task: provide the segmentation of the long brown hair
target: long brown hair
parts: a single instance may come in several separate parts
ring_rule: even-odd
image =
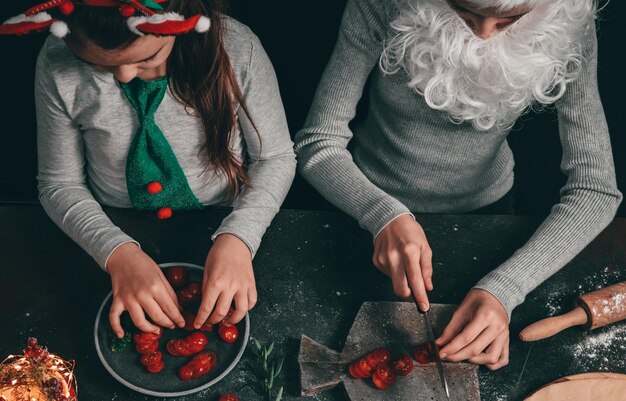
[[[243,96],[224,46],[224,37],[225,21],[223,0],[170,0],[168,10],[178,13],[186,17],[199,14],[211,19],[211,29],[205,33],[192,32],[177,37],[173,48],[167,62],[170,89],[182,104],[193,109],[201,119],[206,133],[205,149],[210,165],[227,178],[228,188],[226,201],[232,201],[238,194],[241,186],[249,186],[249,179],[244,163],[230,148],[231,140],[236,131],[237,121],[237,104],[245,112],[248,118],[252,121]],[[54,16],[64,20],[72,31],[80,33],[76,35],[70,34],[69,40],[80,40],[81,34],[99,46],[108,50],[125,48],[138,38],[128,27],[126,19],[114,8],[83,6],[77,5],[75,11],[68,16],[56,12]]]

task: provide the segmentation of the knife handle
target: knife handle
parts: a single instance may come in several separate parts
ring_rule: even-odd
[[[519,335],[521,340],[527,342],[541,340],[552,336],[566,329],[574,326],[586,324],[588,320],[587,314],[582,307],[576,307],[571,311],[563,315],[549,318],[541,320],[530,325],[521,331]]]

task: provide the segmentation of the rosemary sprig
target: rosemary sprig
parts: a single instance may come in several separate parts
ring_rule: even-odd
[[[116,337],[114,333],[111,334],[111,340],[110,347],[113,352],[120,352],[124,350],[130,343],[131,342],[132,334],[129,330],[125,330],[125,334],[124,335],[121,339],[117,337]]]
[[[280,360],[276,357],[271,355],[274,349],[274,341],[268,347],[263,344],[256,338],[252,338],[253,347],[249,348],[255,357],[253,363],[249,362],[250,371],[253,373],[258,382],[251,384],[252,389],[259,394],[264,397],[266,401],[282,401],[283,387],[281,386],[278,390],[274,399],[272,393],[273,393],[282,369],[284,357],[280,358]]]

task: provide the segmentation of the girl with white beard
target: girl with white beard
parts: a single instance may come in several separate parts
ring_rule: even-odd
[[[512,311],[533,289],[566,264],[611,222],[622,198],[616,184],[609,134],[597,86],[597,42],[595,32],[596,5],[592,0],[348,0],[336,47],[321,81],[304,128],[295,136],[300,172],[326,198],[354,218],[375,237],[374,265],[391,278],[395,294],[407,300],[413,295],[424,311],[430,308],[426,292],[432,290],[432,254],[425,233],[411,213],[464,213],[508,202],[513,184],[513,155],[505,139],[516,120],[530,108],[554,104],[558,112],[559,132],[563,149],[562,171],[569,177],[561,192],[561,199],[527,243],[472,288],[439,339],[441,358],[453,361],[468,360],[495,370],[509,363],[509,322]],[[365,121],[352,131],[349,127],[368,78],[370,82],[368,112]]]

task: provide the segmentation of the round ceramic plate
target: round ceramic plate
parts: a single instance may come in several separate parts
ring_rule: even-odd
[[[237,325],[240,335],[236,343],[230,344],[221,341],[217,334],[217,326],[213,333],[206,333],[210,341],[205,349],[214,351],[218,356],[218,363],[211,372],[199,378],[185,382],[180,379],[177,373],[179,368],[187,363],[193,357],[179,357],[171,356],[165,349],[166,342],[173,338],[183,338],[191,333],[179,328],[172,330],[166,329],[162,337],[159,341],[159,349],[162,353],[165,367],[161,372],[155,374],[149,373],[140,362],[140,356],[136,351],[133,343],[120,352],[113,352],[111,348],[112,340],[116,338],[109,324],[108,315],[111,304],[112,293],[109,293],[99,308],[95,323],[94,336],[97,353],[104,366],[113,377],[127,387],[138,392],[159,397],[175,397],[188,395],[208,388],[218,382],[231,372],[240,360],[242,356],[249,338],[250,324],[248,315]],[[189,272],[189,281],[202,282],[203,267],[186,263],[167,263],[159,265],[164,269],[173,266],[182,266],[187,268]],[[126,312],[122,317],[123,327],[134,328]]]

